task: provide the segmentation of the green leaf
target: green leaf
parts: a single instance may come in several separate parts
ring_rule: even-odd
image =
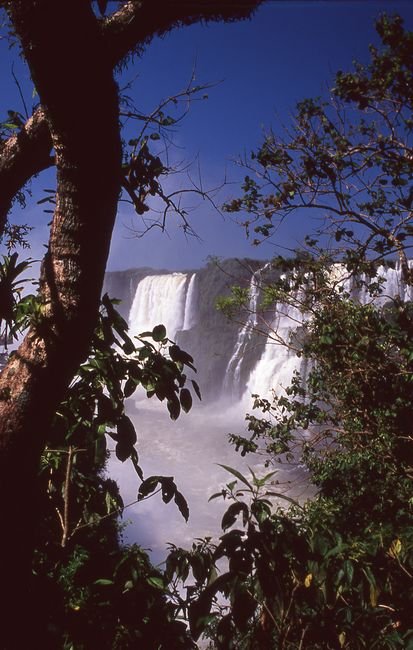
[[[224,498],[224,494],[226,494],[222,491],[215,493],[210,496],[208,500],[208,502],[209,502],[217,498]]]
[[[153,334],[153,331],[145,331],[139,334],[139,335],[134,338],[136,338],[140,339],[141,338],[148,338],[148,337],[152,338]]]
[[[139,488],[138,495],[138,501],[142,500],[145,497],[154,492],[160,482],[162,477],[158,476],[152,476],[145,479],[142,483]]]
[[[169,352],[170,356],[173,361],[182,363],[182,364],[186,365],[192,369],[196,372],[196,370],[193,365],[193,357],[183,350],[177,345],[175,344],[169,347]]]
[[[243,483],[252,491],[253,491],[253,487],[252,486],[244,476],[237,470],[226,465],[217,463],[219,464],[216,464],[221,467],[233,475],[237,478]]]
[[[224,531],[229,528],[234,524],[238,516],[242,511],[244,526],[248,520],[249,515],[248,508],[246,504],[242,502],[237,502],[230,505],[223,517],[221,522],[221,526]]]
[[[121,462],[125,462],[131,455],[133,448],[129,443],[125,442],[119,442],[116,444],[115,451],[116,456]]]
[[[160,324],[160,325],[155,326],[152,331],[152,337],[154,341],[159,342],[163,341],[166,337],[166,329],[164,325]]]
[[[271,478],[276,474],[277,474],[277,471],[272,471],[264,476],[260,479],[255,479],[258,486],[264,486],[269,480]]]
[[[107,449],[107,443],[105,435],[99,435],[95,441],[94,446],[94,459],[95,463],[102,464],[105,462]]]
[[[139,457],[135,447],[133,447],[130,456],[133,465],[135,470],[141,481],[143,481],[144,477],[142,469],[139,464]]]
[[[256,519],[260,524],[271,516],[271,510],[269,502],[261,499],[257,499],[252,502],[251,507],[251,511]]]
[[[136,432],[133,424],[129,417],[123,414],[117,423],[117,433],[119,442],[132,446],[136,443],[137,439]]]
[[[169,503],[176,493],[177,489],[173,479],[173,477],[161,477],[160,480],[162,491],[162,499],[165,503]]]
[[[165,588],[164,582],[162,578],[153,576],[154,577],[148,577],[146,580],[147,584],[157,589],[164,590]]]
[[[343,567],[344,569],[345,574],[349,584],[351,585],[353,580],[354,572],[354,566],[352,561],[350,560],[345,560]]]
[[[191,380],[191,382],[195,392],[201,402],[201,394],[200,389],[198,384],[195,380]]]
[[[192,406],[192,398],[191,394],[189,390],[185,388],[182,388],[180,392],[180,403],[185,413],[189,412]]]
[[[199,598],[195,600],[189,605],[188,616],[191,634],[194,639],[197,640],[204,630],[210,619],[209,616],[212,605],[213,593],[207,590],[201,594]]]
[[[111,586],[115,584],[113,580],[107,579],[102,579],[95,580],[93,584],[95,585],[102,586]]]
[[[184,518],[186,522],[188,521],[189,517],[189,508],[186,500],[182,494],[178,491],[176,491],[175,495],[174,500],[180,512]]]
[[[112,502],[112,497],[109,491],[107,491],[105,497],[106,512],[109,513],[112,511],[113,501]]]
[[[121,335],[125,343],[121,346],[123,350],[126,355],[130,355],[134,353],[136,349],[135,345],[132,341],[127,335],[123,333]]]
[[[167,400],[167,408],[169,412],[170,416],[172,420],[175,420],[179,417],[180,413],[180,403],[176,395],[172,395],[174,396],[172,397]]]
[[[377,585],[376,580],[369,566],[365,566],[361,569],[367,579],[369,584],[369,589],[370,603],[372,607],[376,607],[378,598],[379,592]]]
[[[124,396],[125,398],[129,398],[135,391],[137,387],[137,383],[134,379],[130,377],[126,382],[124,388]]]

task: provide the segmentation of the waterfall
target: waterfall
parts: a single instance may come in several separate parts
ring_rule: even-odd
[[[294,297],[293,304],[277,303],[263,351],[249,377],[244,397],[248,397],[253,394],[257,394],[263,397],[269,397],[272,391],[279,392],[280,388],[286,388],[290,383],[294,370],[299,370],[302,362],[290,345],[291,334],[303,323],[303,314],[299,307],[303,297],[304,291],[299,289]]]
[[[289,342],[291,335],[304,321],[304,313],[299,309],[299,305],[303,302],[304,290],[300,289],[293,298],[292,303],[298,307],[281,303],[276,305],[274,318],[261,356],[252,371],[248,380],[244,398],[256,393],[263,397],[269,397],[272,391],[278,392],[289,385],[294,371],[298,371],[305,376],[306,366],[306,359],[296,357],[295,350],[290,348]],[[373,281],[381,280],[381,293],[373,298],[368,291],[366,278],[364,275],[359,278],[362,282],[362,287],[358,286],[357,278],[351,277],[344,264],[333,264],[328,271],[328,277],[332,284],[337,290],[341,289],[350,296],[352,300],[361,304],[372,302],[379,307],[397,296],[404,301],[413,301],[413,287],[406,285],[402,278],[400,265],[396,264],[395,268],[384,266],[378,267],[376,277]]]
[[[141,280],[137,287],[129,315],[130,332],[133,337],[145,331],[151,331],[155,325],[162,324],[166,327],[168,337],[173,340],[176,336],[177,332],[183,329],[184,325],[187,296],[186,290],[188,278],[187,274],[181,273],[148,276]]]
[[[239,397],[242,389],[241,382],[241,371],[248,347],[251,342],[256,328],[258,324],[258,304],[261,288],[261,280],[263,272],[271,265],[268,264],[254,272],[251,278],[249,289],[249,299],[247,319],[245,323],[239,331],[235,346],[226,369],[224,380],[224,390],[229,391],[231,395]]]
[[[147,275],[138,283],[129,313],[129,320],[132,336],[151,329],[162,322],[167,329],[167,334],[193,356],[198,370],[197,378],[206,401],[225,396],[235,401],[242,397],[246,398],[253,394],[270,397],[272,390],[278,391],[289,384],[294,369],[303,371],[302,362],[288,345],[295,330],[302,326],[304,317],[299,307],[305,296],[304,289],[299,289],[292,297],[292,304],[279,303],[263,316],[259,305],[264,273],[271,273],[271,264],[266,264],[250,275],[244,266],[240,265],[240,285],[249,286],[248,312],[242,325],[226,321],[225,317],[216,311],[215,304],[217,297],[225,293],[227,279],[220,281],[216,267],[211,266],[193,273],[167,273]],[[376,275],[383,278],[381,295],[372,298],[365,284],[366,279],[361,276],[362,285],[350,275],[343,264],[334,264],[326,272],[333,286],[350,296],[352,300],[364,304],[371,302],[380,306],[396,296],[404,300],[413,300],[413,290],[403,282],[400,267],[380,266]],[[233,265],[230,269],[236,283]],[[264,331],[263,335],[257,334],[257,330]]]
[[[357,277],[352,276],[347,270],[345,265],[338,263],[331,266],[328,272],[328,276],[332,283],[338,289],[342,290],[349,295],[352,300],[358,303],[363,304],[372,303],[378,307],[382,306],[390,300],[398,297],[404,302],[413,300],[413,287],[406,284],[402,276],[401,265],[398,261],[394,268],[387,266],[381,265],[377,268],[376,277],[370,280],[364,273]],[[367,286],[373,282],[381,284],[381,292],[371,296]],[[409,269],[413,266],[412,259],[409,263]]]
[[[380,265],[377,269],[375,278],[371,280],[363,273],[358,277],[354,277],[349,273],[344,264],[338,263],[332,265],[328,272],[328,276],[332,283],[338,289],[342,290],[350,296],[352,300],[361,304],[366,304],[372,301],[377,307],[381,306],[393,298],[398,297],[403,301],[411,301],[413,298],[413,287],[406,284],[403,279],[401,269],[401,265],[398,261],[394,268],[388,266]],[[380,282],[382,292],[378,295],[371,296],[368,290],[368,284],[372,282]],[[409,267],[412,268],[413,261],[409,261]]]
[[[375,303],[380,305],[397,296],[403,301],[411,301],[413,298],[413,287],[406,285],[402,277],[400,264],[398,263],[395,268],[391,268],[380,266],[377,273],[378,276],[384,278],[384,281],[382,285],[382,293],[380,297],[375,299]],[[411,267],[412,263],[410,260],[409,267]]]
[[[193,273],[190,279],[186,295],[184,315],[183,330],[190,330],[197,324],[198,320],[197,316],[196,283],[196,273]]]

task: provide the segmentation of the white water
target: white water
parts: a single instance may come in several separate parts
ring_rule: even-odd
[[[187,500],[190,512],[189,521],[185,522],[174,503],[164,504],[159,494],[126,509],[124,519],[131,522],[125,531],[125,539],[151,549],[154,561],[159,562],[165,557],[167,542],[189,548],[195,538],[209,536],[217,538],[221,535],[220,521],[230,502],[219,499],[208,502],[209,497],[235,478],[219,465],[221,464],[236,468],[250,478],[249,466],[260,476],[269,472],[264,466],[263,458],[257,455],[250,455],[244,460],[227,441],[227,433],[245,431],[244,413],[240,405],[196,405],[188,415],[182,414],[176,422],[171,421],[164,406],[151,400],[141,404],[138,408],[132,405],[128,415],[133,419],[138,435],[137,448],[145,476],[158,475],[173,476],[178,488]],[[111,476],[118,482],[125,504],[135,501],[140,482],[128,460],[124,465],[113,459],[110,465]],[[306,482],[294,469],[282,468],[273,479],[280,482],[276,489],[300,498],[306,489]]]
[[[133,337],[145,331],[151,331],[155,325],[163,324],[166,328],[168,337],[174,340],[177,332],[183,329],[187,296],[186,290],[188,278],[187,274],[181,273],[173,273],[165,275],[148,276],[141,280],[137,288],[129,316],[130,333]]]
[[[242,365],[247,348],[251,341],[252,335],[258,323],[257,307],[261,289],[261,276],[266,267],[257,271],[252,275],[249,290],[249,300],[247,320],[241,329],[239,330],[234,350],[227,366],[224,381],[224,390],[233,396],[237,396],[241,387],[240,382]]]
[[[159,494],[126,510],[125,517],[133,522],[126,528],[125,537],[152,549],[154,560],[161,560],[166,554],[166,541],[189,547],[194,538],[208,535],[219,536],[221,516],[229,504],[220,499],[207,503],[212,493],[220,491],[234,477],[219,466],[223,464],[233,467],[250,477],[249,465],[260,475],[266,471],[262,457],[251,454],[244,460],[227,441],[228,433],[245,433],[245,410],[250,401],[245,398],[242,404],[238,398],[225,403],[203,404],[197,403],[188,415],[182,414],[176,422],[171,421],[164,405],[137,394],[136,399],[130,400],[129,416],[133,419],[138,437],[137,448],[145,476],[156,475],[173,476],[179,489],[187,498],[190,510],[190,519],[187,525],[174,504],[163,505]],[[129,321],[132,335],[136,335],[160,323],[165,324],[169,338],[174,338],[179,331],[190,329],[198,323],[196,274],[173,273],[146,277],[138,285],[130,312]],[[247,326],[241,329],[226,373],[234,383],[239,383],[240,369],[253,327],[257,323],[255,314],[258,303],[260,272],[251,281],[250,315]],[[111,474],[119,484],[125,504],[135,501],[139,482],[131,464],[111,461]],[[276,478],[280,483],[277,490],[300,496],[304,485],[298,481],[291,485],[295,475],[294,470],[287,468],[279,471]],[[259,373],[263,362],[257,365]],[[270,383],[269,377],[265,377],[265,382]]]
[[[398,297],[403,301],[412,301],[413,297],[413,287],[406,284],[403,279],[401,271],[400,264],[396,264],[395,268],[381,265],[377,269],[377,275],[372,282],[380,282],[381,288],[381,294],[372,298],[367,289],[368,281],[363,273],[359,278],[363,284],[361,288],[357,286],[357,281],[349,273],[343,264],[334,264],[329,271],[329,276],[332,282],[338,289],[342,289],[350,295],[353,300],[359,303],[364,304],[371,302],[378,306],[382,305],[392,299]],[[409,260],[409,267],[413,268],[413,260]]]
[[[196,326],[198,321],[197,302],[196,275],[196,273],[193,273],[188,284],[187,293],[185,302],[184,319],[182,330],[187,330],[191,329]]]
[[[276,305],[274,318],[261,356],[251,373],[245,393],[244,399],[254,393],[264,397],[269,397],[272,392],[278,394],[290,384],[294,371],[298,371],[305,377],[305,359],[297,357],[290,343],[290,338],[295,329],[303,324],[305,317],[299,306],[303,301],[304,293],[301,289],[293,298],[292,303],[297,306],[281,304]],[[348,294],[354,300],[362,304],[372,302],[379,307],[397,296],[404,301],[413,301],[413,287],[405,284],[401,276],[401,271],[399,264],[394,268],[379,266],[375,280],[382,278],[382,291],[380,295],[373,298],[369,295],[366,287],[358,288],[354,279],[350,277],[349,273],[343,264],[335,264],[328,270],[332,285]],[[365,277],[360,278],[365,281]]]
[[[257,394],[263,397],[269,398],[272,392],[279,394],[290,384],[294,370],[299,370],[302,362],[296,355],[290,340],[292,332],[303,323],[303,315],[297,306],[281,303],[276,305],[268,336],[261,356],[251,374],[246,389],[246,396]],[[293,303],[300,304],[300,292],[297,292]]]
[[[378,268],[378,276],[384,277],[384,282],[382,286],[383,289],[381,297],[375,300],[375,304],[382,304],[388,301],[388,300],[397,296],[403,301],[411,301],[413,298],[413,287],[406,285],[403,281],[401,276],[400,267],[396,265],[396,268],[386,268],[382,266]],[[409,266],[412,267],[412,261],[410,261]]]

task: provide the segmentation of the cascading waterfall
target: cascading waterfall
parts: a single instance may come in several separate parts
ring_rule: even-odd
[[[380,297],[374,300],[376,304],[382,304],[388,301],[388,300],[397,296],[403,301],[413,301],[413,287],[408,285],[403,280],[399,263],[395,268],[387,268],[380,266],[378,270],[378,276],[384,277],[384,282],[382,286],[382,293]],[[409,267],[412,268],[412,261],[409,261]]]
[[[168,337],[173,340],[178,332],[184,328],[185,315],[186,309],[191,309],[187,305],[187,291],[188,275],[183,273],[173,273],[169,274],[148,276],[139,282],[133,301],[129,316],[130,335],[137,335],[145,331],[151,331],[155,325],[162,324],[166,327]]]
[[[290,384],[294,371],[298,371],[304,377],[307,369],[306,359],[297,357],[295,351],[290,345],[290,339],[292,332],[303,324],[305,316],[299,306],[303,301],[305,292],[302,288],[293,296],[292,305],[276,304],[274,319],[261,357],[251,373],[244,396],[244,400],[254,393],[267,398],[273,390],[277,393]],[[352,299],[361,304],[372,302],[379,307],[397,296],[404,301],[413,301],[413,287],[408,285],[403,281],[400,265],[396,264],[395,268],[380,266],[377,270],[377,277],[382,279],[380,295],[372,298],[367,289],[365,275],[361,277],[361,288],[355,278],[351,277],[345,266],[341,264],[334,264],[328,271],[328,275],[333,285],[347,293]]]
[[[298,290],[295,295],[292,304],[282,303],[277,303],[262,354],[251,373],[247,385],[244,396],[244,400],[255,394],[268,398],[272,391],[278,392],[289,385],[294,371],[300,371],[303,360],[297,357],[290,340],[292,332],[303,324],[303,313],[299,306],[304,296],[304,290]]]
[[[227,325],[233,333],[232,337],[223,335],[224,318],[213,339],[215,349],[210,349],[213,316],[205,316],[205,312],[215,314],[215,300],[220,291],[205,284],[205,275],[202,290],[198,273],[172,273],[146,276],[138,284],[130,311],[129,320],[132,336],[146,331],[161,323],[165,325],[169,338],[174,339],[181,334],[191,333],[190,338],[182,339],[183,346],[189,345],[188,351],[194,356],[201,383],[205,366],[210,362],[211,366],[204,374],[204,386],[213,385],[223,387],[218,393],[233,401],[242,397],[246,401],[252,393],[269,397],[271,392],[289,384],[294,370],[300,370],[302,362],[288,346],[291,333],[302,324],[303,316],[299,308],[301,289],[291,300],[296,306],[280,303],[276,305],[274,312],[261,321],[263,315],[258,315],[259,299],[263,277],[271,265],[267,263],[253,273],[249,281],[249,302],[246,322],[241,327],[235,323]],[[399,265],[394,268],[380,266],[377,274],[383,278],[382,294],[374,299],[374,304],[381,305],[397,295],[403,300],[413,300],[413,289],[403,282]],[[327,271],[332,283],[349,294],[351,298],[363,304],[373,300],[365,286],[360,287],[342,264],[335,264]],[[255,334],[257,329],[269,331],[267,337]],[[200,316],[201,296],[203,301],[203,317]],[[207,288],[208,302],[205,309],[205,292]]]
[[[263,271],[269,266],[265,265],[262,269],[259,269],[252,274],[249,290],[249,297],[248,314],[246,322],[238,333],[236,344],[226,369],[224,380],[224,390],[229,391],[232,396],[238,396],[241,388],[241,370],[245,356],[246,350],[250,342],[255,329],[258,324],[257,308],[261,287],[261,279]]]
[[[197,314],[197,300],[196,277],[196,273],[193,273],[189,281],[187,290],[186,295],[183,326],[182,329],[185,330],[189,330],[196,326],[198,321]]]
[[[252,350],[252,338],[258,325],[257,310],[263,275],[271,265],[267,263],[252,275],[250,283],[250,295],[247,322],[238,331],[236,341],[232,350],[227,351],[230,355],[223,378],[223,394],[233,400],[241,397],[242,393],[248,396],[252,393],[268,395],[272,387],[272,381],[278,377],[279,381],[285,383],[295,367],[294,362],[295,357],[280,342],[283,338],[287,340],[293,326],[297,324],[299,316],[298,310],[286,305],[278,306],[275,316],[271,318],[271,330],[277,333],[278,341],[274,341],[274,336],[270,334],[265,345],[261,336]],[[153,326],[161,323],[165,325],[169,338],[175,339],[178,333],[200,326],[199,340],[192,351],[197,358],[196,349],[201,350],[203,343],[202,323],[199,324],[197,286],[197,274],[172,273],[146,276],[138,284],[130,311],[129,319],[131,335],[136,335],[151,330]],[[247,390],[241,380],[241,370],[247,378]],[[248,367],[245,360],[249,353]],[[287,368],[291,369],[285,374]]]
[[[347,270],[345,265],[337,263],[331,266],[329,270],[329,276],[332,282],[336,285],[337,289],[342,289],[355,301],[361,304],[365,304],[371,302],[377,306],[381,306],[390,300],[398,297],[403,301],[413,301],[413,287],[405,283],[402,276],[401,266],[398,262],[394,268],[387,266],[380,265],[377,269],[376,282],[380,277],[381,293],[373,298],[370,294],[367,287],[369,281],[366,275],[364,274],[357,278],[352,277]],[[409,268],[413,268],[413,259],[409,263]]]

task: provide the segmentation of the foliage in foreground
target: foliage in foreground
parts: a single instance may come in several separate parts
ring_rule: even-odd
[[[190,565],[197,580],[197,596],[188,609],[193,633],[211,633],[216,648],[404,648],[413,646],[412,608],[413,604],[413,544],[412,435],[413,409],[411,401],[413,348],[411,333],[413,318],[411,304],[396,302],[380,309],[371,304],[357,305],[333,287],[323,306],[319,301],[308,325],[302,353],[315,364],[304,379],[297,374],[286,394],[271,401],[256,398],[255,407],[262,410],[261,417],[249,415],[250,437],[235,437],[239,449],[264,451],[269,463],[298,461],[311,472],[311,482],[317,487],[318,495],[302,507],[297,504],[285,509],[276,508],[276,470],[262,479],[246,477],[231,469],[237,480],[228,484],[222,495],[232,502],[222,520],[223,534],[217,547],[207,546],[207,552],[174,553]],[[214,577],[216,562],[225,558],[228,570]],[[173,569],[182,575],[182,566],[176,562]],[[202,558],[203,570],[196,568]]]

